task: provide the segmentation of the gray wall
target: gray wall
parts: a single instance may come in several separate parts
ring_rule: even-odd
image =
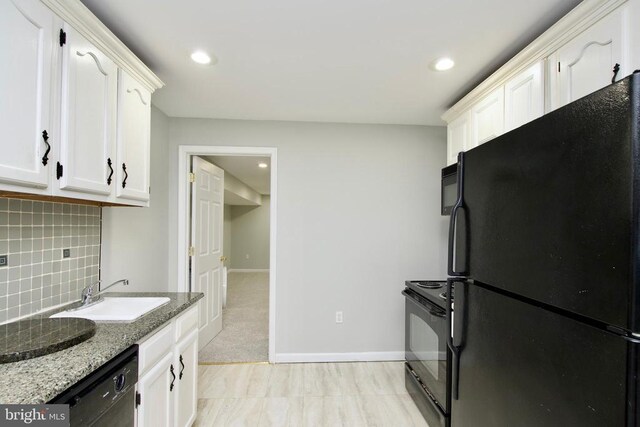
[[[153,106],[151,112],[151,202],[149,208],[110,207],[103,208],[103,235],[101,276],[104,284],[123,278],[131,279],[129,287],[120,286],[111,289],[115,291],[156,291],[161,292],[169,289],[169,280],[167,276],[168,254],[168,227],[176,227],[168,222],[168,176],[169,160],[168,152],[169,118]],[[175,258],[175,252],[171,255]],[[176,280],[172,276],[171,281]]]
[[[262,206],[232,206],[230,210],[231,220],[231,228],[230,232],[231,242],[231,247],[230,268],[235,269],[269,269],[269,245],[270,241],[269,237],[270,223],[269,224],[270,197],[266,195],[262,195]]]
[[[223,255],[228,257],[227,266],[228,267],[230,266],[231,256],[231,205],[224,205],[223,222]]]
[[[440,169],[445,165],[446,136],[444,127],[331,124],[170,118],[169,201],[169,275],[171,288],[177,275],[177,158],[179,145],[264,146],[278,148],[277,273],[276,353],[311,353],[402,352],[404,343],[404,302],[400,292],[406,279],[441,279],[446,277],[446,219],[440,215]],[[336,310],[344,311],[344,324],[335,324]]]
[[[0,268],[0,323],[35,313],[41,310],[80,299],[81,288],[98,280],[99,266],[100,231],[100,207],[0,198],[0,255],[8,255],[8,265]],[[70,249],[70,257],[63,259],[63,252],[66,248]]]

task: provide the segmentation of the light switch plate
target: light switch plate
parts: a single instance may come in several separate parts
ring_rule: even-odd
[[[0,267],[6,267],[8,264],[8,256],[6,255],[0,255]]]

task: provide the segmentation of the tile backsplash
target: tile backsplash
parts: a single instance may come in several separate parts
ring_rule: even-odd
[[[98,280],[99,276],[100,234],[100,220],[101,208],[93,206],[0,198],[0,257],[7,254],[7,266],[0,266],[0,323],[37,312],[43,309],[79,299],[83,287]],[[69,249],[69,257],[63,258],[64,249]]]

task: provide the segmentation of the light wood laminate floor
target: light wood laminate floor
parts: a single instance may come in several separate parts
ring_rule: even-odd
[[[403,362],[357,362],[350,363],[262,364],[204,365],[199,366],[198,415],[195,426],[331,426],[428,426],[404,387]]]

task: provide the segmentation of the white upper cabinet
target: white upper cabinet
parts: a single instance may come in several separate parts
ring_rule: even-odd
[[[625,64],[623,53],[624,26],[623,21],[623,9],[619,8],[608,15],[573,39],[558,50],[550,58],[551,92],[550,105],[551,109],[557,108],[595,91],[611,83],[613,75],[613,69],[616,64],[621,65]],[[620,78],[623,74],[621,69],[616,77]]]
[[[464,151],[469,148],[468,145],[470,138],[470,116],[469,112],[466,112],[450,123],[447,129],[447,138],[448,142],[447,153],[447,165],[449,165],[457,162],[457,157],[459,152]]]
[[[50,181],[49,169],[52,163],[53,153],[49,148],[54,138],[51,126],[51,89],[54,39],[56,17],[50,10],[37,0],[2,0],[0,4],[0,24],[4,30],[4,34],[0,41],[0,90],[3,100],[0,104],[0,128],[3,136],[0,140],[0,190],[17,190],[24,185],[36,194],[46,192]]]
[[[150,175],[150,119],[151,93],[126,72],[120,69],[118,83],[118,109],[117,154],[116,180],[115,185],[117,198],[145,202],[149,201]]]
[[[468,148],[472,148],[488,141],[503,133],[504,129],[504,88],[500,87],[490,93],[471,108],[471,139]]]
[[[0,104],[0,124],[4,137],[0,142],[0,192],[11,192],[11,197],[54,196],[108,204],[148,206],[150,182],[150,109],[152,91],[165,85],[78,0],[0,0],[0,23],[6,31],[0,43],[0,91],[5,101]]]
[[[62,70],[60,163],[62,167],[62,175],[59,179],[61,190],[71,190],[79,192],[108,196],[111,190],[108,180],[111,170],[109,163],[115,161],[117,72],[117,65],[84,37],[65,23],[66,43],[63,47]]]
[[[505,132],[512,130],[541,116],[544,114],[544,95],[543,76],[544,70],[543,61],[539,61],[532,66],[513,77],[505,85],[505,113],[504,117],[505,123]]]
[[[585,0],[536,39],[444,113],[442,117],[448,124],[448,141],[447,164],[456,162],[455,153],[462,150],[469,150],[495,137],[519,127],[553,110],[610,84],[614,76],[614,67],[618,70],[616,80],[626,77],[635,69],[640,68],[640,55],[635,48],[640,42],[640,31],[635,23],[640,19],[640,0]]]

